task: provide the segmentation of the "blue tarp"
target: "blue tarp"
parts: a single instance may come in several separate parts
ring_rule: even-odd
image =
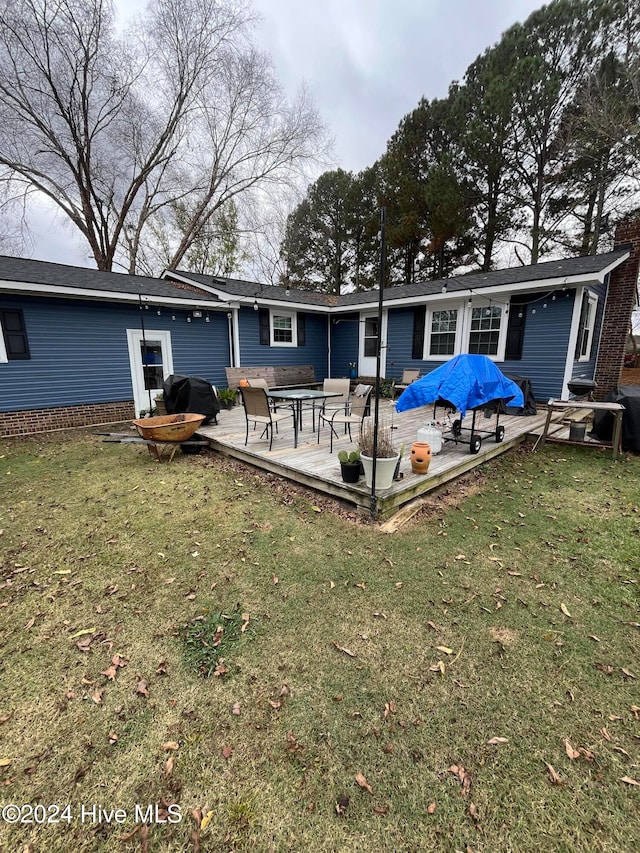
[[[507,378],[487,356],[462,354],[457,356],[407,387],[396,401],[396,410],[399,412],[433,403],[439,400],[445,400],[456,406],[462,417],[466,414],[467,409],[474,409],[495,400],[501,400],[513,407],[524,407],[524,396],[517,384]]]

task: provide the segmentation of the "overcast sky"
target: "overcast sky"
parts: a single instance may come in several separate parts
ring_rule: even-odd
[[[468,65],[516,21],[522,21],[543,3],[538,0],[320,0],[253,0],[252,7],[263,17],[255,32],[256,42],[272,56],[276,70],[289,95],[293,97],[304,81],[335,141],[335,165],[355,172],[372,165],[381,154],[403,116],[416,107],[420,98],[445,97],[451,81],[461,79]],[[95,265],[78,237],[43,207],[31,220],[35,233],[33,258],[89,266]],[[116,0],[126,10],[142,8],[143,0]]]

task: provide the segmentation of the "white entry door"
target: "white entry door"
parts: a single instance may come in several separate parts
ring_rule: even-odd
[[[173,367],[170,332],[153,330],[143,334],[142,330],[127,330],[128,345],[136,416],[142,411],[154,406],[154,397],[162,393],[163,380],[173,373]]]
[[[376,358],[379,332],[378,327],[378,312],[374,314],[361,314],[359,326],[360,330],[359,362],[358,371],[360,376],[376,376]],[[386,353],[385,345],[386,335],[386,310],[382,318],[382,344],[383,348],[381,352],[381,376],[385,377]]]

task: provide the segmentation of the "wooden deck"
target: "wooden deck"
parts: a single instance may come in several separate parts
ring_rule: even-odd
[[[342,482],[337,454],[340,449],[352,450],[357,448],[356,440],[352,443],[341,432],[339,441],[334,439],[333,454],[329,453],[329,428],[323,427],[320,443],[312,429],[310,412],[306,411],[297,449],[293,448],[293,427],[286,421],[280,424],[280,431],[275,435],[271,452],[267,440],[260,438],[261,428],[254,432],[250,431],[246,448],[244,408],[237,406],[230,410],[223,410],[218,417],[219,425],[209,425],[198,430],[198,435],[208,438],[212,448],[221,453],[292,480],[298,483],[354,504],[363,511],[371,513],[372,503],[371,494],[362,476],[358,484],[346,484]],[[405,503],[428,492],[518,445],[530,434],[540,434],[545,422],[546,412],[531,417],[501,416],[499,423],[505,427],[505,438],[500,444],[494,441],[496,418],[485,419],[482,412],[476,413],[476,430],[482,436],[482,447],[476,456],[469,452],[468,440],[472,417],[470,412],[465,419],[460,443],[444,441],[441,452],[434,456],[426,476],[412,473],[409,452],[418,428],[433,417],[433,406],[425,407],[398,414],[391,408],[388,399],[380,403],[380,416],[393,426],[396,448],[404,441],[405,451],[400,468],[403,478],[395,481],[390,489],[380,492],[376,497],[375,516],[384,519]],[[438,419],[443,420],[443,412],[438,409]]]

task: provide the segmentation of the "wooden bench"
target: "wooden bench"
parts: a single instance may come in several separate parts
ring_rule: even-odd
[[[296,388],[321,388],[323,383],[317,381],[313,365],[283,365],[285,366],[249,367],[229,367],[225,368],[229,388],[237,389],[241,380],[245,378],[251,383],[251,379],[264,379],[270,389],[281,390]]]

